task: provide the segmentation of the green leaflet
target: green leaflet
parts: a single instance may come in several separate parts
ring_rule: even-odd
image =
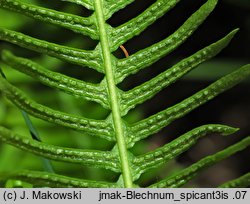
[[[21,110],[22,115],[29,130],[31,137],[35,140],[41,142],[41,140],[40,136],[38,132],[34,126],[28,115],[25,111]],[[48,172],[49,172],[53,173],[54,171],[51,163],[48,159],[42,158],[41,158],[44,170]],[[1,68],[0,67],[0,72],[2,76],[2,77],[6,79],[6,77]]]
[[[0,126],[0,139],[5,142],[9,144],[13,145],[23,150],[42,156],[46,158],[55,160],[60,161],[64,161],[68,162],[77,163],[110,169],[114,171],[120,171],[119,166],[119,162],[115,154],[110,152],[99,151],[87,150],[81,150],[68,148],[58,147],[35,141],[13,133],[9,130],[5,128]]]
[[[182,117],[188,113],[206,102],[210,100],[219,94],[227,90],[237,84],[241,81],[250,76],[250,65],[246,65],[230,74],[229,74],[213,83],[206,88],[200,91],[188,98],[175,105],[164,110],[148,118],[136,123],[132,125],[130,130],[131,132],[129,137],[131,141],[128,142],[133,142],[138,141],[151,135],[152,134],[157,132],[175,120]]]
[[[124,24],[116,28],[110,33],[111,37],[110,41],[111,43],[110,48],[111,46],[111,51],[115,50],[117,49],[119,45],[123,44],[130,39],[135,36],[139,34],[159,18],[176,5],[180,0],[158,0],[153,4],[146,10],[143,13]]]
[[[42,119],[46,121],[52,122],[64,126],[69,127],[76,130],[89,132],[91,134],[97,135],[111,141],[115,139],[111,136],[113,131],[110,122],[106,121],[101,121],[97,120],[89,119],[60,112],[39,104],[29,98],[17,88],[13,86],[4,79],[0,77],[0,89],[6,96],[10,100],[17,106],[21,109],[34,116]]]
[[[58,58],[75,64],[88,66],[100,72],[103,72],[100,61],[99,57],[95,51],[87,51],[68,47],[59,45],[34,38],[28,36],[20,33],[18,32],[7,30],[9,29],[0,28],[0,40],[2,40],[13,43],[25,48],[50,55],[50,56]]]
[[[241,141],[217,153],[213,155],[208,156],[202,159],[196,163],[178,173],[159,182],[150,186],[151,187],[159,187],[157,188],[164,187],[180,187],[186,183],[194,177],[201,171],[206,168],[238,152],[244,149],[250,145],[250,137],[247,137]],[[231,181],[234,182],[236,181]]]
[[[207,134],[216,133],[214,132],[220,133],[224,135],[229,135],[237,131],[237,129],[226,126],[218,125],[214,125],[210,124],[212,125],[206,125],[196,128],[195,129],[190,131],[179,137],[173,141],[151,152],[149,152],[144,155],[137,156],[134,160],[135,169],[134,173],[135,172],[139,171],[139,175],[145,171],[146,171],[151,168],[156,168],[161,165],[174,158],[178,155],[182,153],[187,150],[196,143],[198,139],[199,139]]]
[[[187,38],[193,34],[193,33],[199,26],[208,16],[214,8],[217,2],[218,1],[209,1],[205,4],[190,17],[178,30],[171,35],[165,39],[153,45],[138,52],[134,54],[128,58],[122,59],[117,62],[117,68],[116,72],[117,81],[119,82],[129,75],[137,72],[141,69],[146,67],[152,64],[179,47],[183,43],[187,40]],[[144,25],[146,21],[142,19],[143,23],[139,23],[139,25]],[[148,15],[148,17],[154,19],[156,16],[152,16]],[[165,1],[159,1],[159,3],[156,2],[157,5],[162,3]],[[166,1],[170,3],[173,2],[177,2],[178,1]],[[164,4],[164,7],[168,7],[168,4]],[[157,10],[161,10],[161,7],[157,7]],[[129,33],[127,34],[131,36],[131,32],[125,31]],[[125,35],[120,35],[123,36]]]
[[[118,185],[111,183],[104,182],[100,181],[91,181],[73,178],[60,175],[52,174],[43,172],[31,171],[21,171],[21,172],[10,174],[4,174],[6,175],[0,177],[0,180],[7,180],[8,178],[22,180],[30,183],[34,186],[42,186],[58,188],[67,188],[71,187],[78,188],[84,188],[88,187],[97,188],[110,188],[119,187]]]
[[[125,114],[132,108],[139,104],[144,102],[152,97],[164,88],[170,85],[196,67],[201,63],[211,58],[217,54],[226,46],[227,46],[230,41],[237,31],[238,30],[234,30],[225,37],[217,42],[210,45],[178,63],[152,79],[137,87],[133,88],[133,89],[122,94],[122,102],[121,107]]]
[[[104,15],[105,19],[109,19],[114,13],[122,9],[134,1],[135,0],[108,0],[104,2],[103,1],[104,7]]]
[[[47,9],[29,4],[16,0],[6,0],[8,1],[1,0],[1,6],[6,9],[23,14],[29,17],[39,20],[51,23],[52,24],[64,27],[71,30],[84,35],[93,36],[94,40],[95,39],[99,38],[97,37],[98,35],[97,30],[94,24],[89,18],[85,18],[65,13],[56,11],[55,10]]]
[[[221,188],[245,188],[249,186],[250,184],[250,173],[248,173],[234,180],[229,181],[219,186]]]
[[[71,2],[76,4],[81,5],[91,10],[93,10],[93,4],[91,0],[60,0],[62,1],[66,1]]]
[[[40,65],[30,60],[24,58],[16,57],[8,51],[3,51],[2,56],[3,61],[10,66],[15,69],[28,75],[53,88],[56,88],[63,91],[73,95],[77,97],[81,97],[90,100],[95,101],[99,103],[105,107],[109,108],[109,104],[107,94],[105,91],[105,87],[98,85],[89,83],[69,77],[65,75],[55,72],[49,70],[44,68]]]
[[[115,142],[113,149],[109,151],[91,150],[84,150],[73,148],[66,148],[48,144],[21,136],[4,127],[0,127],[0,140],[21,149],[48,159],[107,169],[122,174],[117,183],[112,183],[78,179],[56,174],[32,171],[5,174],[0,179],[4,180],[12,178],[30,182],[35,186],[64,187],[134,187],[136,180],[140,178],[141,174],[153,168],[157,168],[195,145],[199,138],[212,133],[231,134],[238,130],[224,125],[214,124],[200,126],[186,133],[167,144],[150,152],[135,156],[129,150],[139,141],[159,131],[175,120],[182,117],[223,92],[238,84],[250,75],[250,65],[246,65],[218,80],[207,87],[175,105],[145,119],[133,124],[128,124],[123,118],[131,109],[153,97],[162,90],[179,79],[203,62],[215,56],[228,45],[238,30],[234,30],[219,40],[184,59],[152,79],[126,92],[117,87],[125,78],[151,65],[176,49],[190,37],[215,8],[218,0],[209,0],[204,4],[185,21],[182,26],[167,38],[133,54],[127,58],[117,59],[112,53],[121,45],[142,32],[153,23],[174,7],[181,0],[158,0],[138,16],[115,28],[108,24],[107,20],[115,13],[133,2],[135,0],[64,0],[79,6],[83,6],[94,12],[88,17],[83,17],[22,2],[21,0],[0,0],[0,7],[42,21],[71,30],[82,35],[86,35],[99,42],[94,50],[83,50],[57,44],[33,37],[14,31],[0,28],[0,39],[7,42],[75,64],[93,69],[104,74],[103,80],[98,84],[89,83],[52,71],[29,59],[18,57],[6,50],[1,53],[2,61],[9,66],[37,80],[46,85],[64,92],[78,98],[82,98],[99,103],[103,107],[111,112],[104,120],[96,120],[58,111],[38,103],[31,99],[14,85],[10,84],[6,79],[0,76],[0,91],[14,104],[28,114],[46,121]],[[249,146],[249,137],[213,155],[207,157],[150,187],[177,187],[182,185],[198,174],[201,170]],[[249,185],[249,175],[248,174],[227,183],[221,187],[244,186]]]

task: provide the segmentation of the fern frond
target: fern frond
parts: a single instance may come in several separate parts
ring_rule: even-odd
[[[1,174],[0,179],[1,180],[14,179],[21,180],[33,184],[35,188],[36,187],[47,186],[45,187],[64,188],[87,188],[85,187],[94,188],[112,188],[119,187],[117,184],[100,181],[92,181],[63,176],[61,175],[42,172],[34,171],[30,171],[24,170],[26,171],[21,171],[17,173],[7,174],[6,173],[3,177]]]
[[[76,4],[81,5],[91,10],[95,9],[93,8],[93,4],[91,0],[60,0],[62,1],[66,1],[71,2]]]
[[[79,49],[69,47],[55,44],[56,43],[51,43],[43,40],[39,40],[35,38],[31,37],[28,36],[21,33],[2,28],[0,28],[0,40],[3,40],[20,46],[34,51],[39,52],[50,55],[50,56],[58,58],[74,64],[88,66],[98,71],[99,72],[103,73],[104,70],[101,66],[101,61],[100,56],[98,56],[97,52],[93,51],[87,51]]]
[[[104,121],[89,119],[82,117],[72,115],[58,111],[52,109],[37,103],[31,99],[30,99],[21,91],[17,88],[12,85],[4,79],[0,77],[0,89],[6,96],[10,100],[18,107],[22,110],[26,111],[29,114],[44,120],[80,131],[85,131],[89,133],[114,142],[114,138],[112,134],[112,129],[111,124]]]
[[[177,4],[180,0],[158,0],[153,4],[146,10],[138,16],[129,21],[122,25],[114,29],[114,31],[110,33],[112,37],[110,41],[111,43],[110,48],[111,46],[111,51],[113,51],[117,49],[121,44],[123,44],[130,39],[138,35],[154,22]]]
[[[93,84],[85,82],[81,80],[78,80],[56,72],[54,72],[44,68],[40,65],[30,60],[23,58],[14,56],[11,52],[7,51],[3,51],[2,55],[2,59],[5,63],[13,68],[34,78],[38,80],[44,84],[68,93],[77,97],[86,98],[84,99],[95,101],[99,103],[104,107],[108,109],[109,107],[108,97],[105,88],[99,84]]]
[[[220,51],[226,47],[238,30],[236,29],[220,40],[208,46],[187,58],[181,61],[157,76],[141,85],[130,90],[122,94],[122,103],[121,105],[125,115],[130,109],[132,109],[138,104],[142,103],[151,98],[160,91],[170,85],[189,72],[203,62],[217,55]]]
[[[104,10],[105,16],[104,14],[105,20],[106,20],[110,18],[113,14],[122,9],[133,2],[135,1],[133,0],[108,0],[104,2]]]
[[[219,186],[221,188],[245,188],[250,186],[250,173],[248,173],[238,178],[227,182]]]
[[[181,187],[193,178],[198,175],[198,173],[206,168],[207,168],[222,160],[227,158],[232,155],[247,148],[250,144],[250,137],[247,137],[239,142],[217,153],[213,155],[208,156],[202,159],[189,167],[182,170],[175,175],[172,176],[152,185],[149,187],[155,188],[155,187],[159,188],[168,187]]]
[[[212,0],[206,3],[199,9],[175,32],[171,35],[165,39],[157,43],[134,54],[127,58],[119,60],[117,63],[117,68],[116,72],[117,76],[117,83],[121,82],[123,79],[129,75],[137,73],[141,69],[151,65],[160,59],[164,56],[170,53],[174,50],[178,48],[181,44],[185,42],[208,16],[213,10],[215,6],[217,1]],[[161,7],[158,8],[161,9]]]
[[[113,71],[112,57],[111,52],[109,47],[109,43],[108,34],[105,25],[105,20],[103,10],[103,4],[102,0],[96,0],[95,2],[96,16],[99,30],[102,34],[100,37],[100,42],[101,48],[103,55],[104,66],[106,75],[106,79],[108,91],[110,98],[112,112],[112,116],[115,132],[116,141],[118,146],[118,150],[120,158],[122,171],[123,171],[124,185],[128,187],[133,187],[132,178],[129,159],[124,132],[122,120],[120,111],[118,93],[115,84],[115,79]]]
[[[219,94],[231,88],[250,76],[250,64],[244,66],[220,79],[210,85],[206,88],[200,91],[188,98],[179,103],[148,118],[136,123],[131,126],[131,132],[134,134],[129,134],[130,140],[133,143],[149,136],[159,131],[167,125],[177,119],[182,117],[191,111],[205,103],[215,97]]]
[[[87,35],[92,38],[94,39],[98,39],[99,33],[98,35],[97,29],[95,25],[90,19],[91,18],[86,18],[74,15],[61,12],[46,8],[46,9],[42,7],[36,6],[16,0],[0,0],[1,6],[6,9],[25,15],[32,18],[46,22],[69,29],[77,33],[84,34],[82,35]]]
[[[94,50],[84,50],[58,44],[39,39],[11,30],[0,28],[0,39],[7,42],[78,65],[91,68],[104,75],[103,80],[97,84],[88,83],[63,74],[48,70],[41,65],[28,59],[17,57],[5,50],[2,55],[4,63],[21,72],[36,79],[46,85],[77,97],[97,102],[107,109],[110,113],[106,119],[98,120],[83,117],[55,110],[32,100],[16,87],[8,82],[4,77],[0,77],[0,91],[14,104],[23,111],[37,118],[62,126],[102,138],[115,143],[112,150],[101,151],[61,147],[30,139],[14,133],[4,127],[0,127],[0,140],[18,148],[52,160],[76,163],[93,167],[106,169],[122,174],[116,183],[82,180],[49,173],[28,171],[21,172],[3,176],[1,180],[11,178],[20,179],[31,183],[35,186],[66,187],[134,187],[134,183],[142,174],[150,169],[158,167],[192,147],[200,138],[210,133],[220,133],[226,135],[234,133],[237,129],[222,125],[203,125],[186,133],[165,145],[145,154],[135,156],[130,150],[137,142],[159,131],[175,120],[182,117],[250,76],[250,65],[246,65],[211,84],[206,88],[196,93],[173,106],[133,124],[129,124],[124,118],[128,111],[153,97],[159,92],[182,77],[203,62],[213,57],[226,47],[238,30],[233,31],[223,38],[186,58],[152,79],[126,92],[117,87],[125,78],[151,65],[177,48],[186,41],[215,8],[218,0],[209,0],[188,18],[181,27],[168,37],[124,59],[119,59],[112,54],[123,44],[142,32],[176,5],[181,0],[157,0],[138,16],[117,27],[113,27],[106,22],[113,14],[130,4],[135,0],[64,0],[82,6],[94,12],[89,17],[83,17],[26,3],[19,0],[0,0],[0,7],[25,15],[31,18],[59,26],[90,37],[98,42]],[[150,187],[177,187],[183,185],[205,168],[212,165],[249,146],[250,137],[213,155],[207,157],[167,178]],[[223,186],[247,185],[241,180],[248,178],[248,174],[243,177],[230,182]]]
[[[153,151],[147,153],[143,155],[137,156],[134,160],[134,164],[135,168],[134,172],[138,173],[140,175],[146,171],[152,168],[156,168],[176,157],[187,150],[197,142],[200,138],[212,133],[220,133],[224,135],[229,135],[239,130],[236,128],[228,127],[228,126],[209,124],[211,125],[205,125],[194,129],[188,132],[169,143]]]
[[[101,168],[111,169],[112,171],[119,172],[120,170],[118,157],[114,153],[102,151],[85,150],[75,149],[70,148],[58,147],[51,145],[39,142],[13,133],[9,130],[5,128],[0,126],[0,140],[21,149],[52,160],[83,164]]]
[[[41,139],[39,134],[35,127],[30,119],[29,115],[25,112],[26,111],[21,110],[22,115],[29,130],[30,134],[30,136],[35,140],[41,142]],[[51,163],[50,160],[49,160],[45,158],[41,158],[43,166],[45,171],[49,172],[54,173],[54,171]],[[4,79],[7,79],[4,73],[0,67],[0,73]]]

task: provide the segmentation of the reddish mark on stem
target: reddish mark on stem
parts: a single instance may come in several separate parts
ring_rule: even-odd
[[[120,47],[124,53],[126,58],[129,57],[129,54],[125,47],[122,45],[120,45]]]

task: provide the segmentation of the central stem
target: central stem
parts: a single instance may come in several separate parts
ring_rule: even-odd
[[[124,133],[121,115],[119,106],[119,102],[118,98],[117,89],[114,79],[114,75],[112,67],[111,53],[110,52],[108,39],[107,32],[105,26],[105,22],[103,10],[104,10],[102,0],[95,0],[95,11],[97,19],[100,35],[100,39],[103,56],[105,73],[106,75],[107,84],[111,103],[112,115],[114,124],[116,139],[118,147],[121,164],[122,174],[124,182],[124,186],[127,188],[131,188],[133,187],[133,183],[131,174],[130,169],[128,155]]]

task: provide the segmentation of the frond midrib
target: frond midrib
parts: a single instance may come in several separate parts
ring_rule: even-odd
[[[121,169],[124,183],[124,187],[129,188],[133,188],[133,183],[129,161],[124,131],[123,126],[120,109],[120,104],[119,102],[117,88],[115,84],[115,76],[113,72],[113,68],[109,43],[108,39],[108,35],[107,31],[105,27],[105,19],[103,11],[104,9],[102,0],[95,0],[95,9],[98,27],[99,27],[101,48],[103,56],[104,66],[108,91],[110,100],[111,108],[112,115],[115,133],[118,149],[121,165]]]

